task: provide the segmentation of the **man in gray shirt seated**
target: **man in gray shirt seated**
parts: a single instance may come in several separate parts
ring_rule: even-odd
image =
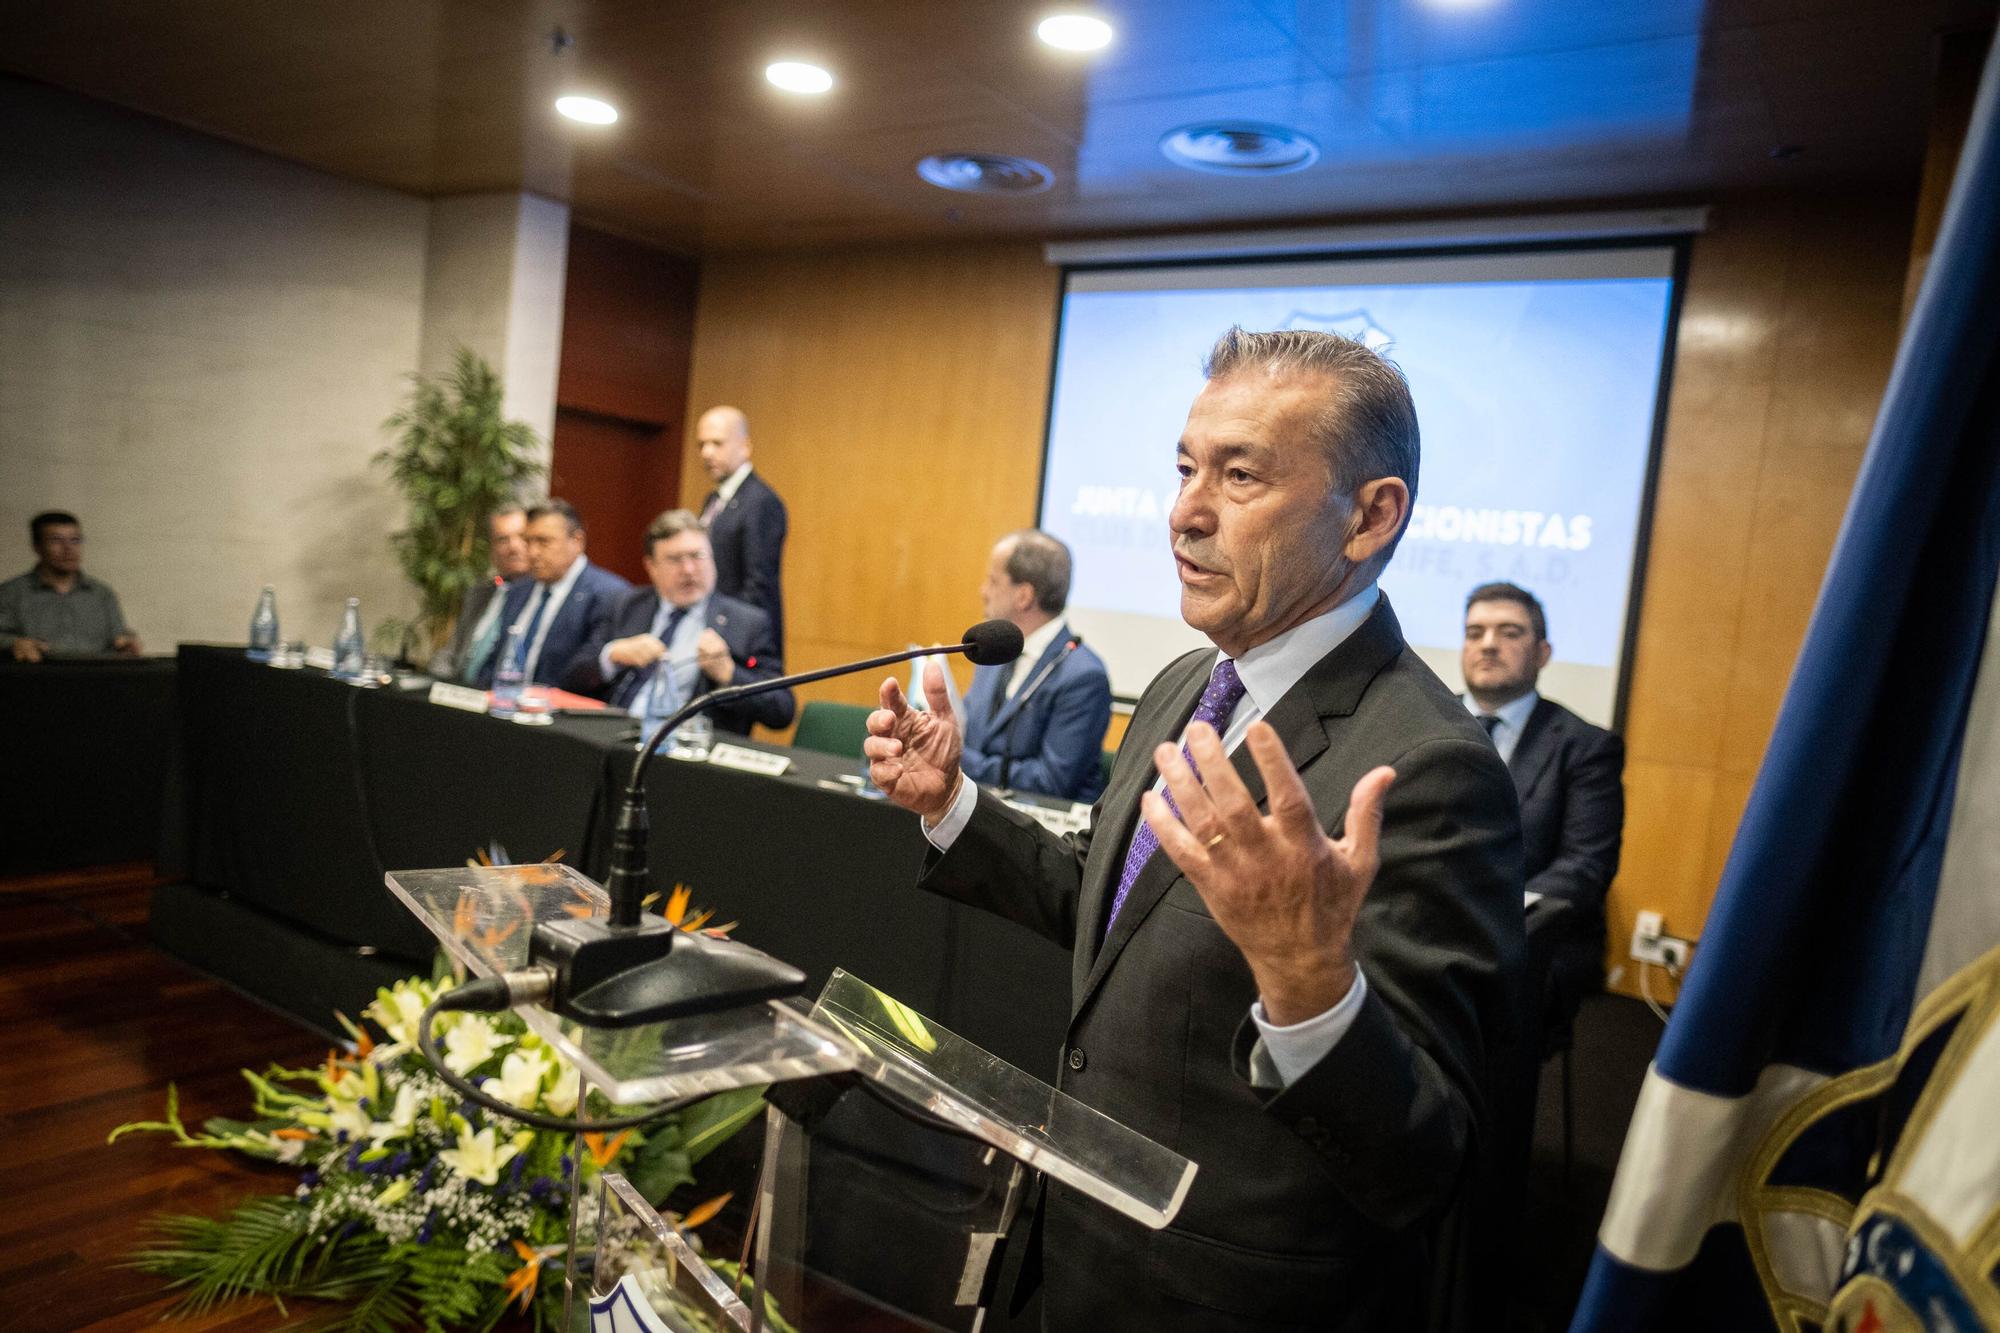
[[[38,662],[47,657],[116,652],[136,656],[143,650],[138,636],[127,627],[115,593],[107,584],[82,573],[83,536],[77,517],[64,511],[45,511],[29,521],[37,563],[30,571],[0,584],[0,650],[20,662]]]

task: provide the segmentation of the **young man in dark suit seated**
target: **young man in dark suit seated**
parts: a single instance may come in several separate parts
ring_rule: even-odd
[[[1059,539],[1032,528],[1011,534],[994,546],[980,594],[987,618],[1008,620],[1023,631],[1025,648],[1015,663],[978,667],[965,701],[963,770],[974,781],[1088,802],[1101,793],[1100,755],[1112,708],[1107,668],[1063,619],[1071,577],[1071,553]]]
[[[1624,749],[1621,739],[1537,693],[1538,677],[1552,656],[1544,609],[1531,592],[1510,583],[1489,583],[1474,589],[1467,599],[1462,656],[1466,706],[1487,730],[1511,774],[1520,802],[1528,905],[1531,971],[1572,992],[1593,990],[1602,985],[1605,895],[1619,865],[1624,807],[1622,780]]]
[[[693,697],[723,687],[784,675],[770,617],[757,607],[715,591],[716,571],[708,536],[697,516],[683,508],[662,513],[648,528],[645,564],[652,586],[631,592],[612,618],[606,633],[582,652],[575,672],[583,687],[640,718],[645,737]],[[747,735],[753,722],[779,729],[791,723],[796,705],[790,690],[779,690],[715,708],[709,714],[718,730]]]
[[[510,651],[526,682],[579,691],[584,688],[575,672],[581,648],[602,633],[612,613],[632,586],[615,574],[590,562],[585,553],[587,536],[581,515],[565,501],[553,498],[528,509],[525,532],[530,576],[508,585],[500,614],[500,645],[482,665],[471,683],[489,688]],[[509,639],[515,627],[522,631],[518,639]]]

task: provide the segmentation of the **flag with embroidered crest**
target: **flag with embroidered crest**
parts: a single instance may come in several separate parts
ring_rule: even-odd
[[[2000,628],[1995,625],[2000,529],[2000,59],[1989,58],[1948,208],[1793,676],[1683,991],[1637,1104],[1572,1333],[1688,1327],[1889,1333],[2000,1328]]]

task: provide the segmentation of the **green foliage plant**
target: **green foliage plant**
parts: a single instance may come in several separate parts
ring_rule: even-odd
[[[467,591],[487,573],[489,516],[497,507],[516,500],[524,484],[546,470],[539,456],[541,440],[525,422],[505,420],[502,409],[503,387],[489,363],[461,345],[448,372],[437,378],[414,377],[407,403],[384,422],[384,429],[395,433],[394,442],[377,454],[406,503],[407,526],[391,538],[400,566],[419,594],[420,610],[413,624],[425,661],[448,641]]]

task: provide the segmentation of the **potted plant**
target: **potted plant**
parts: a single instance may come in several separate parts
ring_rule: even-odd
[[[467,591],[487,573],[489,516],[496,507],[515,498],[524,482],[546,470],[539,456],[541,440],[525,422],[504,420],[500,378],[485,360],[461,345],[448,372],[439,378],[413,377],[408,403],[383,424],[397,435],[394,442],[377,455],[406,501],[408,525],[391,539],[400,564],[419,594],[420,611],[409,625],[386,625],[377,634],[395,638],[407,655],[414,639],[417,660],[427,660],[448,641]]]

